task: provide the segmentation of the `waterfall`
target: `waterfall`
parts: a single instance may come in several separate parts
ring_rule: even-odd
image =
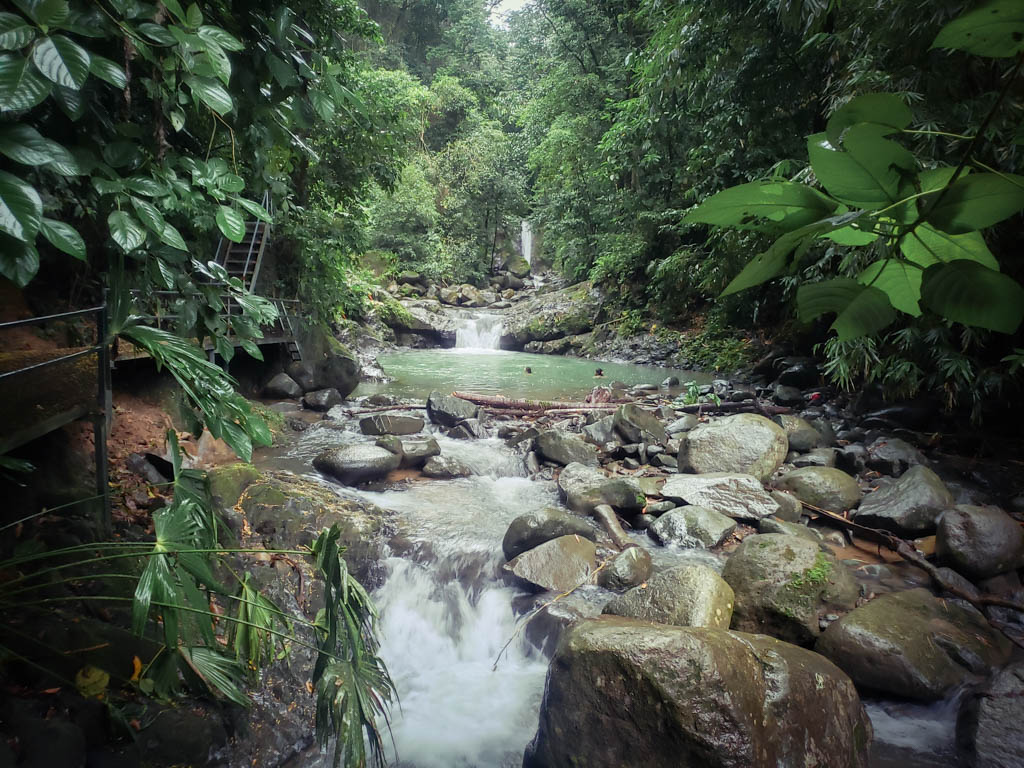
[[[503,329],[503,322],[500,315],[492,314],[478,314],[462,320],[462,324],[456,330],[456,349],[462,349],[495,350],[500,349],[500,340]]]
[[[533,236],[531,224],[528,220],[524,219],[521,222],[521,248],[523,257],[532,267],[532,236]]]

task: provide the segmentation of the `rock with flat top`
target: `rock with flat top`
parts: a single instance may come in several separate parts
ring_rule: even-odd
[[[681,470],[698,473],[739,473],[752,475],[762,482],[766,482],[784,461],[788,451],[788,442],[785,431],[778,425],[766,418],[756,414],[738,414],[719,419],[693,429],[681,440],[678,463]]]
[[[709,473],[701,475],[677,474],[668,478],[661,490],[661,496],[678,504],[689,504],[709,508],[734,519],[755,521],[779,512],[779,505],[764,489],[760,481],[750,475],[730,473]]]
[[[566,592],[587,581],[596,568],[596,549],[594,543],[588,539],[578,535],[565,535],[546,542],[524,552],[505,564],[503,568],[521,582],[538,590],[548,590],[560,593]]]

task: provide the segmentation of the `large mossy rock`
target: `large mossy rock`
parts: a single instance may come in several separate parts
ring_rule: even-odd
[[[936,553],[940,560],[964,575],[976,578],[986,578],[1019,568],[1024,562],[1024,532],[1019,523],[1000,508],[993,506],[958,505],[944,511],[939,519],[936,540]]]
[[[383,478],[391,471],[398,468],[401,462],[401,455],[375,445],[360,443],[325,449],[314,458],[313,464],[316,469],[347,485],[353,485]]]
[[[836,513],[842,513],[856,506],[861,501],[862,493],[855,479],[841,470],[830,467],[805,467],[786,473],[776,483],[776,487],[792,493],[801,502]]]
[[[552,508],[546,508],[542,510],[529,512],[514,519],[509,526],[503,539],[502,548],[506,560],[512,560],[520,554],[553,539],[563,536],[576,535],[595,541],[597,537],[597,529],[583,518]]]
[[[734,519],[757,521],[764,517],[776,514],[780,511],[779,504],[764,489],[760,481],[751,475],[730,473],[710,473],[699,475],[678,474],[670,476],[661,489],[661,495],[678,504],[687,504],[707,507]]]
[[[527,343],[535,341],[547,341],[585,333],[593,328],[601,308],[603,298],[600,292],[588,281],[556,291],[540,294],[516,305],[507,312],[505,318],[506,330],[501,339],[501,347],[508,349],[522,349]]]
[[[364,501],[342,498],[323,484],[285,472],[262,473],[246,463],[215,468],[208,473],[213,498],[236,534],[247,531],[269,549],[293,549],[300,545],[307,547],[326,526],[338,525],[345,559],[351,570],[366,585],[379,575],[379,564],[385,555],[384,544],[394,533],[391,513]]]
[[[650,533],[662,544],[690,548],[711,548],[718,545],[734,532],[737,526],[734,520],[711,509],[704,507],[690,505],[673,509],[660,516],[649,528]]]
[[[839,669],[818,654],[766,637],[709,628],[684,628],[649,623],[627,618],[605,616],[578,622],[564,637],[549,667],[537,734],[524,756],[523,768],[750,768],[824,766],[831,768],[867,768],[872,728],[852,683]]]
[[[575,463],[596,467],[599,463],[596,449],[577,436],[556,429],[552,429],[541,433],[535,440],[537,452],[545,459],[565,466]]]
[[[766,482],[784,461],[788,451],[788,442],[785,431],[778,425],[758,414],[738,414],[716,420],[688,432],[680,444],[678,460],[680,470],[701,473],[718,472],[751,474],[762,482]]]
[[[983,675],[1010,660],[1011,641],[991,627],[980,613],[947,600],[940,600],[924,587],[880,596],[851,612],[830,625],[817,641],[815,649],[833,661],[861,686],[902,697],[925,700],[937,700],[961,683],[975,675]]]
[[[363,434],[370,435],[392,435],[405,436],[419,433],[424,428],[424,420],[417,416],[390,414],[378,414],[360,419],[360,429]]]
[[[729,628],[734,605],[734,593],[730,586],[710,567],[703,565],[684,565],[669,569],[653,576],[646,583],[635,587],[611,600],[604,608],[604,613],[675,626]]]
[[[269,380],[265,385],[263,389],[263,395],[268,398],[280,398],[297,399],[303,395],[303,388],[291,377],[285,373],[278,373]]]
[[[599,468],[577,463],[570,463],[559,473],[558,485],[562,497],[569,508],[580,513],[589,514],[600,504],[607,504],[622,513],[634,513],[642,510],[646,502],[646,498],[638,483],[631,478],[621,477],[609,478]]]
[[[937,475],[930,469],[922,465],[914,465],[898,478],[879,488],[865,497],[852,517],[858,524],[884,529],[905,537],[916,537],[934,533],[939,515],[954,503],[952,495]]]
[[[566,592],[587,581],[596,568],[596,546],[589,539],[576,535],[565,535],[546,542],[524,552],[502,567],[525,585],[544,591]]]
[[[822,550],[816,543],[800,537],[783,534],[760,534],[747,537],[728,559],[722,575],[734,590],[736,598],[732,627],[739,631],[765,633],[796,644],[810,644],[820,635],[820,621],[826,614],[844,612],[853,608],[859,595],[859,588],[847,567],[838,562],[833,555]]]

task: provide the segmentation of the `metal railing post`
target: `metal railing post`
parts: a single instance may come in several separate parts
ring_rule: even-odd
[[[94,417],[94,450],[96,465],[96,485],[97,495],[101,497],[102,508],[101,515],[101,528],[104,536],[109,537],[112,533],[112,518],[109,488],[108,451],[107,440],[112,411],[112,402],[109,345],[107,340],[108,326],[108,307],[105,295],[104,302],[97,313],[97,347],[98,389],[97,396],[98,412]]]

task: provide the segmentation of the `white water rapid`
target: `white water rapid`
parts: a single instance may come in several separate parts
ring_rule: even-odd
[[[501,565],[501,540],[510,521],[520,514],[553,503],[553,492],[521,476],[523,463],[496,440],[469,442],[439,437],[443,454],[456,457],[482,474],[466,479],[415,484],[407,490],[361,494],[367,499],[396,511],[410,536],[411,553],[387,559],[387,581],[373,596],[381,613],[382,655],[401,695],[401,707],[393,710],[392,730],[397,756],[388,744],[391,764],[407,768],[515,768],[521,765],[523,750],[535,731],[547,661],[516,632],[516,617],[511,607],[516,591],[495,581]],[[503,646],[515,637],[496,665]]]
[[[523,258],[532,266],[531,257],[532,259],[532,240],[533,236],[531,223],[524,218],[521,222],[521,247]]]
[[[464,319],[460,327],[456,328],[456,349],[493,350],[500,350],[500,340],[503,329],[503,318],[498,314],[478,313]]]

